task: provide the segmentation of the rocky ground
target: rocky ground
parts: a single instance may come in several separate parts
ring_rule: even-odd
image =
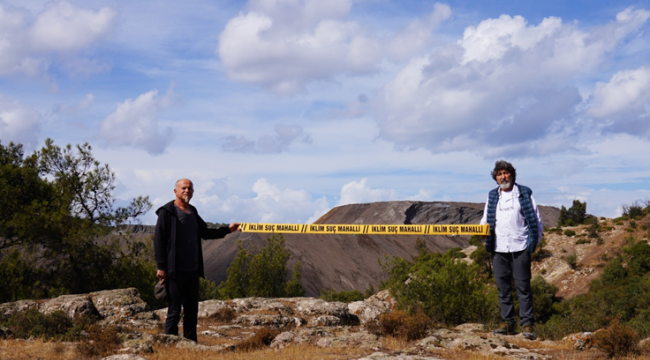
[[[103,359],[156,359],[176,357],[176,353],[192,354],[191,359],[215,358],[241,352],[249,340],[265,328],[273,331],[273,340],[266,346],[250,356],[285,359],[291,358],[364,359],[382,360],[395,359],[442,359],[497,358],[525,359],[576,358],[598,356],[598,352],[590,347],[590,334],[580,334],[564,341],[528,341],[520,335],[508,336],[497,336],[485,331],[482,324],[465,324],[452,328],[432,328],[423,339],[408,341],[377,335],[369,330],[368,325],[384,313],[393,311],[394,303],[387,291],[380,292],[365,300],[350,303],[330,302],[314,298],[285,298],[279,299],[249,298],[226,301],[212,300],[201,302],[199,313],[199,344],[180,337],[162,334],[162,326],[167,309],[149,311],[136,290],[132,288],[77,295],[68,295],[41,301],[28,300],[0,305],[0,314],[6,315],[31,308],[46,314],[60,309],[73,318],[92,313],[100,315],[103,327],[117,326],[121,344],[114,349],[113,354]],[[38,358],[23,348],[25,341],[9,340],[12,335],[2,328],[0,336],[8,339],[0,342],[0,359]],[[47,358],[78,358],[75,343],[60,343],[56,349],[57,357],[52,352]],[[300,349],[303,355],[283,357],[282,353],[291,354],[292,349]],[[16,347],[23,349],[17,353]]]

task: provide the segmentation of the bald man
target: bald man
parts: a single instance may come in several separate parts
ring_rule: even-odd
[[[201,243],[201,239],[216,239],[224,237],[231,232],[239,230],[240,223],[236,223],[216,229],[209,229],[198,213],[195,207],[189,204],[194,192],[193,183],[188,179],[181,179],[176,182],[174,190],[175,200],[169,202],[155,211],[158,216],[154,237],[155,259],[157,266],[157,275],[161,283],[165,284],[169,295],[169,304],[165,328],[165,334],[178,335],[178,325],[181,314],[181,308],[184,308],[183,329],[184,337],[197,342],[197,334],[196,330],[199,298],[199,277],[205,277]]]

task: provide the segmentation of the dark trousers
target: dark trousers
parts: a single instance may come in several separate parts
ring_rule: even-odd
[[[165,334],[178,335],[178,325],[181,315],[181,306],[184,310],[183,317],[183,334],[185,338],[197,341],[197,322],[199,295],[199,280],[198,271],[188,272],[181,272],[177,271],[174,278],[167,278],[168,283],[169,303],[167,316],[165,326]]]
[[[533,296],[531,286],[531,255],[527,249],[522,251],[511,253],[498,253],[496,252],[491,254],[495,278],[498,290],[498,296],[500,304],[501,314],[503,321],[511,324],[515,324],[515,313],[512,292],[512,279],[514,278],[515,286],[519,301],[519,305],[520,325],[534,325],[533,308]]]

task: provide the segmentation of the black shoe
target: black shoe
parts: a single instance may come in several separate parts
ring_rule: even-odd
[[[531,340],[535,340],[536,338],[535,334],[534,336],[533,327],[530,325],[524,325],[522,328],[522,336],[526,339]]]
[[[510,324],[506,322],[504,322],[500,324],[500,325],[497,329],[493,330],[493,334],[498,335],[510,335],[514,334],[514,324]]]

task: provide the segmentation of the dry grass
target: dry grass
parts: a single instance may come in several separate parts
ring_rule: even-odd
[[[66,360],[79,359],[79,355],[76,349],[76,343],[64,342],[46,342],[40,339],[34,340],[0,340],[0,359],[7,360],[39,359],[58,360]]]
[[[381,338],[380,339],[383,348],[387,350],[396,351],[405,349],[409,347],[409,342],[405,338],[401,337],[386,336]]]
[[[166,347],[154,347],[154,354],[147,355],[147,359],[152,360],[165,360],[169,359],[182,360],[201,360],[205,359],[226,360],[254,359],[277,360],[294,360],[311,359],[315,360],[354,359],[370,354],[373,351],[356,348],[321,348],[311,345],[304,344],[300,345],[292,346],[277,351],[267,348],[259,350],[247,352],[233,352],[227,351],[219,353],[194,350],[172,348]]]

